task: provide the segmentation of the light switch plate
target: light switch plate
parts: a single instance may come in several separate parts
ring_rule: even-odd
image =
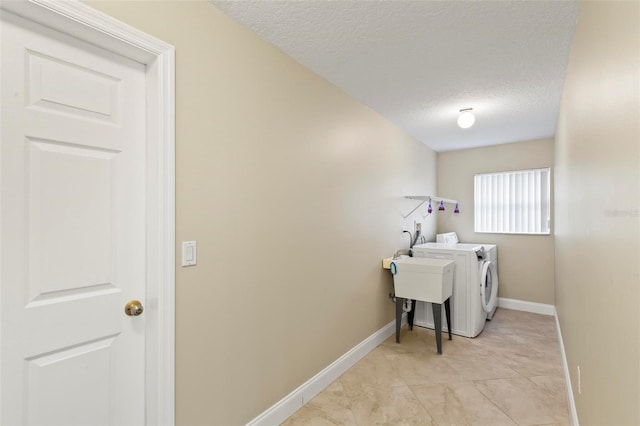
[[[197,241],[182,241],[182,266],[191,266],[196,265],[197,261]]]

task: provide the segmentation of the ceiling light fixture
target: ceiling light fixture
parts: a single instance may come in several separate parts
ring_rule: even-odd
[[[457,120],[457,122],[458,126],[464,129],[471,127],[474,123],[475,121],[475,117],[472,112],[473,108],[465,108],[467,109],[462,109],[460,110],[460,114]]]

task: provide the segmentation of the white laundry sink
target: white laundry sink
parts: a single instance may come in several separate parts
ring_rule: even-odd
[[[411,299],[441,304],[452,295],[453,276],[455,267],[455,262],[451,260],[409,257],[402,257],[391,261],[390,270],[393,275],[394,281],[395,296],[406,299]]]

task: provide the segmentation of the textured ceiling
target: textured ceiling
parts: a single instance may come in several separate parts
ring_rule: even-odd
[[[215,6],[300,62],[373,109],[436,151],[443,151],[549,137],[555,134],[559,105],[579,3],[575,1],[254,1],[214,1]],[[474,108],[477,123],[469,129],[460,129],[456,124],[459,109]]]

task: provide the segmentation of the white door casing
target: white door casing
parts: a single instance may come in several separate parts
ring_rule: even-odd
[[[0,257],[0,318],[1,424],[19,424],[174,424],[174,307],[173,128],[173,48],[107,17],[78,2],[2,2],[2,135],[0,157],[2,243]],[[144,315],[135,318],[124,316],[124,302],[137,297],[146,305]],[[71,33],[74,38],[40,26],[36,22]],[[102,50],[98,46],[120,53],[129,59]],[[19,18],[5,11],[9,10],[29,19]]]

